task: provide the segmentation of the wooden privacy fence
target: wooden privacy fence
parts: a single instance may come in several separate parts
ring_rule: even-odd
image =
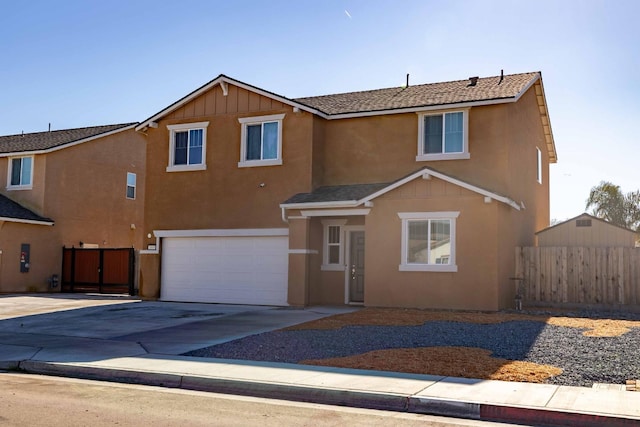
[[[554,304],[559,303],[593,305],[627,306],[640,304],[640,248],[618,247],[516,247],[516,281],[519,285],[524,304]]]

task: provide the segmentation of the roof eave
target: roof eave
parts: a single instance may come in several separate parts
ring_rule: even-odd
[[[417,106],[393,109],[376,110],[333,114],[327,114],[325,118],[329,120],[345,119],[363,117],[394,114],[415,113],[430,111],[451,109],[468,108],[480,106],[492,105],[516,102],[518,100],[514,97],[506,97],[487,100],[462,102],[447,104],[442,104],[423,106]]]
[[[427,167],[422,169],[400,180],[395,182],[388,186],[359,200],[357,204],[363,204],[371,201],[378,197],[399,187],[411,181],[420,177],[427,179],[432,176],[445,181],[482,195],[489,198],[506,204],[519,211],[521,207],[518,203],[511,199],[497,194],[441,173]]]
[[[6,217],[0,217],[0,221],[9,222],[22,223],[27,224],[38,225],[53,226],[54,222],[52,221],[40,220],[31,220],[18,218]]]
[[[536,93],[536,97],[540,114],[544,135],[550,163],[557,163],[558,159],[553,135],[551,125],[542,79],[540,74],[536,82],[540,83],[535,86]]]
[[[286,203],[280,204],[280,208],[287,209],[291,209],[324,208],[343,208],[356,207],[362,204],[358,201],[354,200],[350,200],[346,201],[319,202],[297,203]]]

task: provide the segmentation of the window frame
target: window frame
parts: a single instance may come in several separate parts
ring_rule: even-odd
[[[543,180],[542,159],[542,152],[539,147],[536,147],[537,163],[536,174],[536,179],[539,184],[542,184]]]
[[[7,190],[31,190],[33,187],[33,182],[34,168],[35,160],[33,155],[26,155],[24,156],[14,156],[8,158],[7,177]],[[20,165],[20,184],[12,184],[13,161],[18,159],[21,160]],[[30,160],[29,183],[26,184],[22,183],[22,177],[23,161],[28,158]]]
[[[434,112],[431,111],[418,113],[418,149],[416,161],[456,160],[461,159],[469,159],[470,155],[468,143],[468,123],[469,109],[458,109],[454,110],[449,110]],[[445,152],[439,153],[430,153],[428,154],[424,152],[425,143],[424,132],[424,126],[425,118],[431,116],[442,116],[443,120],[443,130],[446,126],[446,114],[462,113],[462,133],[462,151],[450,153]],[[446,133],[443,131],[442,141],[443,151],[445,148],[445,139]]]
[[[346,268],[344,259],[345,245],[345,227],[347,223],[347,219],[326,219],[321,221],[323,228],[323,261],[321,267],[321,271],[345,271]],[[337,263],[329,263],[329,246],[339,246],[339,259]],[[338,233],[340,240],[337,244],[329,242],[330,232],[330,227],[339,227],[339,233]]]
[[[240,160],[238,163],[238,167],[249,167],[272,166],[282,165],[282,125],[285,113],[272,115],[237,118],[241,126]],[[252,125],[260,125],[264,126],[265,123],[275,123],[278,125],[277,134],[277,154],[275,159],[265,159],[247,160],[247,139],[248,135],[247,128]],[[263,137],[264,133],[261,133],[261,154],[263,149]]]
[[[168,165],[166,169],[167,172],[174,172],[191,171],[206,170],[206,152],[207,130],[209,123],[208,121],[206,122],[186,123],[184,124],[166,125],[169,132],[169,156]],[[182,132],[186,131],[189,135],[190,130],[202,130],[202,162],[195,164],[175,164],[175,136],[177,132]],[[188,141],[187,143],[187,154],[189,149]]]
[[[429,272],[458,272],[456,260],[456,224],[459,213],[458,211],[444,211],[442,212],[402,212],[397,214],[401,220],[401,261],[399,267],[399,271]],[[413,221],[428,221],[428,229],[430,229],[431,220],[444,220],[442,219],[450,220],[450,241],[451,249],[449,257],[449,264],[439,264],[435,263],[429,264],[408,263],[409,223]]]
[[[126,194],[126,199],[130,200],[134,200],[136,199],[137,187],[137,177],[136,173],[128,172],[127,171]],[[129,197],[129,188],[132,188],[133,193],[133,197]],[[133,185],[130,184],[129,179],[132,175],[133,179]]]

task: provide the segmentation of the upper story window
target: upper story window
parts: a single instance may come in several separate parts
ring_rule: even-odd
[[[459,212],[410,212],[397,214],[402,221],[401,261],[399,271],[430,271],[453,272],[457,271],[455,247],[456,233],[456,222]]]
[[[23,157],[9,158],[8,179],[8,184],[7,188],[12,190],[17,189],[32,189],[33,171],[33,156],[27,156]]]
[[[536,151],[537,169],[537,182],[541,184],[542,182],[542,173],[543,175],[542,166],[542,153],[540,149],[536,147]]]
[[[266,116],[240,118],[238,119],[242,127],[241,132],[241,156],[238,165],[240,167],[265,166],[282,165],[282,121],[286,114],[279,114]]]
[[[178,171],[201,170],[206,169],[206,133],[209,122],[199,122],[176,125],[168,125],[169,135],[169,164],[166,171]]]
[[[127,177],[126,198],[129,199],[135,199],[136,197],[136,174],[134,173],[127,173]]]
[[[418,152],[416,160],[420,161],[435,160],[443,160],[466,159],[470,158],[468,147],[468,110],[456,111],[440,113],[423,113],[419,115],[419,129]]]

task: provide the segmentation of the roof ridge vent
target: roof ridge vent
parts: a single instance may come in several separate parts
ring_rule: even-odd
[[[478,75],[473,77],[469,77],[469,82],[468,87],[475,86],[476,86],[477,83],[479,79]]]

